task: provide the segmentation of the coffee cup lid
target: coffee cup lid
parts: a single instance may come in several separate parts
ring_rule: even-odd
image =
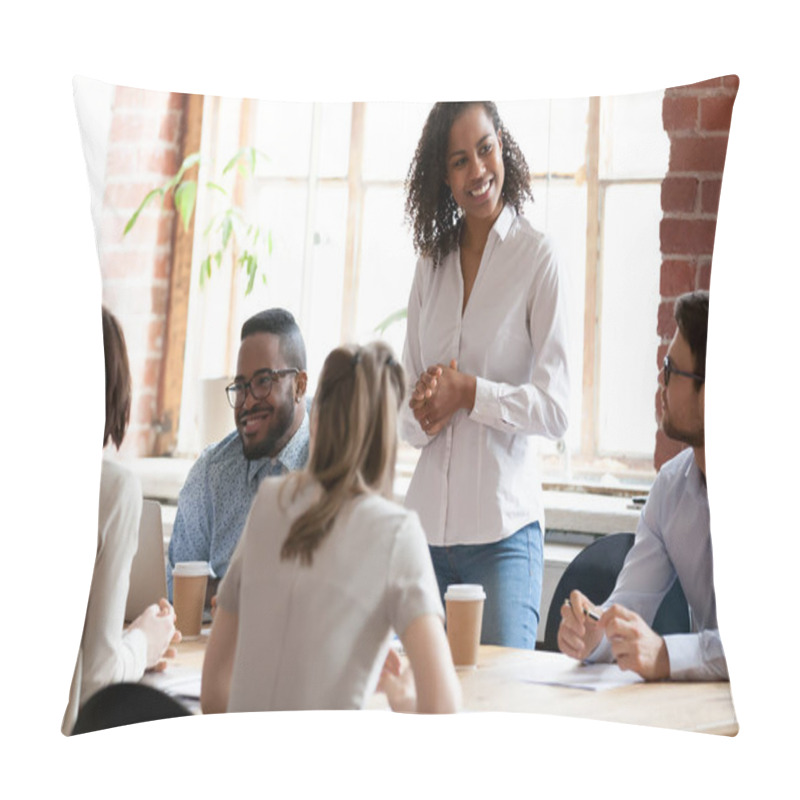
[[[478,584],[452,584],[447,587],[445,596],[445,600],[468,600],[485,599],[486,595],[482,585]]]
[[[202,561],[188,561],[186,562],[180,562],[176,563],[173,569],[173,575],[188,576],[199,576],[210,575],[210,566],[208,562]]]

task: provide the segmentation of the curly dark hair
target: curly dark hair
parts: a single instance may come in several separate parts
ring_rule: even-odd
[[[462,214],[445,180],[447,147],[451,128],[456,118],[470,106],[481,104],[502,141],[502,157],[505,175],[502,191],[503,200],[521,213],[526,199],[533,201],[528,165],[518,145],[502,122],[495,103],[487,101],[439,102],[434,105],[426,121],[405,182],[406,199],[405,218],[412,229],[415,250],[420,255],[432,258],[434,268],[457,246]]]

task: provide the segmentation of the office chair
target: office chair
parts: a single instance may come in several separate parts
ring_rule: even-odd
[[[544,642],[540,649],[558,652],[557,635],[561,619],[560,608],[562,602],[574,589],[578,589],[595,604],[601,604],[610,596],[627,554],[634,542],[634,533],[616,533],[601,537],[581,551],[566,568],[557,585],[548,611]],[[661,635],[690,632],[689,610],[680,582],[677,578],[656,612],[652,628]]]
[[[148,685],[136,683],[120,683],[107,686],[92,695],[80,709],[72,735],[154,720],[188,716],[192,713],[170,696]]]

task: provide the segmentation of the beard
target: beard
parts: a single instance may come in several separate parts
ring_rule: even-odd
[[[671,439],[684,443],[692,447],[704,447],[704,424],[697,429],[689,431],[678,428],[672,424],[667,410],[662,418],[661,427],[662,431]]]
[[[294,416],[294,404],[290,401],[282,405],[273,407],[272,417],[269,421],[269,426],[264,438],[248,443],[240,436],[244,456],[248,460],[257,460],[264,457],[275,457],[285,444],[288,439],[287,435],[291,428]],[[252,409],[253,413],[259,409]]]

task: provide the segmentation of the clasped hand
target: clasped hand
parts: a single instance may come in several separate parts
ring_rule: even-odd
[[[596,648],[604,634],[609,641],[614,658],[621,669],[634,671],[646,680],[658,680],[670,677],[670,669],[668,652],[663,638],[650,628],[638,614],[618,604],[614,604],[604,611],[591,603],[581,592],[574,590],[561,608],[561,622],[558,633],[558,646],[561,651],[574,658],[583,660]],[[585,612],[591,612],[600,617],[596,622]]]
[[[438,364],[430,367],[420,375],[410,399],[409,406],[422,429],[428,436],[432,437],[439,433],[449,422],[454,413],[462,406],[462,388],[461,383],[462,373],[458,372],[457,363],[454,358],[448,367]]]

